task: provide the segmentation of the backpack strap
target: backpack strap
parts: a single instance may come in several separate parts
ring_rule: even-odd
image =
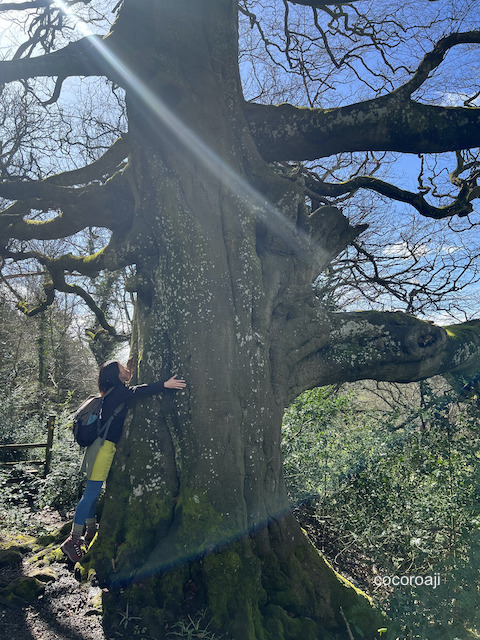
[[[106,439],[111,424],[114,418],[122,411],[125,406],[125,402],[122,402],[121,404],[117,406],[110,417],[105,424],[103,429],[103,433],[101,443],[103,445]]]
[[[115,387],[111,387],[101,395],[101,401],[100,405],[98,409],[97,418],[98,422],[98,426],[100,426],[100,421],[101,423],[103,409],[104,401],[106,397],[114,388]]]

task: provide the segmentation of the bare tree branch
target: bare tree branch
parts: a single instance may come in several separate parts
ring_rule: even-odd
[[[45,298],[36,306],[30,308],[25,301],[20,301],[16,307],[29,317],[37,315],[53,304],[56,291],[73,294],[81,298],[87,306],[94,314],[102,328],[110,335],[117,336],[116,328],[108,322],[104,312],[95,302],[92,296],[84,289],[78,285],[74,285],[66,283],[63,273],[58,272],[52,280],[44,285]]]
[[[425,55],[412,78],[406,83],[394,92],[406,97],[410,96],[424,83],[432,71],[440,65],[448,51],[453,47],[460,44],[467,44],[480,43],[480,31],[469,31],[471,32],[453,33],[441,39],[435,46],[433,50]]]
[[[431,72],[439,66],[450,49],[458,45],[480,43],[480,31],[471,31],[463,33],[454,33],[441,39],[430,53],[425,55],[411,79],[401,87],[379,98],[329,110],[297,108],[289,104],[273,105],[245,104],[244,111],[261,154],[267,160],[312,160],[342,152],[371,151],[395,151],[407,153],[431,153],[453,151],[480,146],[480,109],[444,107],[423,104],[410,100],[411,94],[424,83]]]
[[[72,294],[80,297],[95,315],[100,327],[119,340],[124,340],[129,337],[117,334],[115,327],[108,322],[104,311],[95,301],[91,294],[83,287],[77,284],[67,283],[66,278],[66,273],[79,273],[93,278],[99,274],[102,269],[107,268],[111,271],[123,266],[120,260],[116,264],[112,258],[112,251],[108,256],[110,245],[93,255],[84,257],[76,256],[70,253],[54,258],[49,257],[38,251],[15,252],[6,250],[2,251],[2,261],[9,260],[16,262],[29,261],[33,260],[42,265],[48,275],[48,279],[43,286],[45,296],[36,306],[30,307],[25,300],[19,300],[17,307],[28,316],[34,316],[42,312],[55,301],[55,291]]]
[[[408,153],[437,153],[472,148],[480,146],[480,109],[432,106],[402,99],[401,95],[391,94],[380,98],[330,110],[298,108],[286,103],[278,106],[254,104],[245,104],[244,111],[260,153],[267,161],[284,160],[314,160],[337,153],[363,151],[394,151]]]
[[[113,143],[102,156],[90,164],[75,170],[67,171],[53,175],[41,181],[16,180],[12,179],[0,181],[0,196],[11,200],[25,198],[41,197],[46,194],[50,195],[55,193],[54,187],[63,187],[71,185],[84,185],[92,181],[104,182],[106,178],[112,177],[119,169],[122,161],[128,156],[129,149],[128,144],[128,135],[124,134]],[[67,193],[67,191],[58,189],[57,194]]]
[[[4,185],[0,189],[3,196],[11,199],[21,193],[24,199],[19,200],[0,213],[0,234],[5,240],[11,238],[19,240],[42,239],[42,240],[60,238],[72,235],[85,228],[94,226],[112,229],[127,226],[133,214],[133,204],[129,187],[123,176],[119,175],[107,181],[105,185],[94,184],[78,189],[53,185],[45,181]],[[33,210],[46,212],[60,209],[61,213],[53,218],[46,220],[23,219]]]
[[[351,4],[359,0],[346,0],[348,1],[342,0],[287,0],[292,4],[296,4],[304,6],[308,6],[316,8],[320,8],[328,6],[343,5]]]
[[[411,192],[371,176],[359,176],[337,184],[314,180],[310,177],[306,177],[306,185],[320,196],[338,197],[347,193],[353,193],[361,188],[371,190],[397,201],[406,203],[412,206],[423,216],[438,219],[456,216],[467,216],[473,209],[472,201],[480,195],[476,180],[471,181],[467,180],[462,182],[459,194],[451,204],[439,207],[430,204],[426,199],[424,193]]]
[[[52,3],[51,0],[31,0],[23,2],[0,2],[0,12],[13,11],[20,11],[44,8],[50,7]],[[64,3],[68,8],[77,4],[87,4],[92,0],[71,0]]]
[[[52,96],[47,100],[40,103],[44,107],[54,103],[59,99],[61,91],[63,84],[66,79],[66,76],[58,76]]]
[[[15,3],[17,2],[4,2],[0,3],[0,12],[13,11],[11,10],[19,11],[35,9],[44,8],[48,7],[50,3],[50,0],[29,0],[31,1]]]
[[[98,48],[94,45],[102,39],[97,36],[88,36],[72,43],[57,51],[39,56],[9,60],[0,62],[0,84],[37,77],[60,77],[65,78],[73,76],[114,75],[113,68],[105,62],[104,58],[98,54]]]
[[[45,267],[51,275],[67,271],[71,273],[76,272],[89,277],[96,277],[105,266],[105,261],[106,247],[93,255],[85,256],[76,256],[71,253],[66,254],[53,258],[35,250],[27,251],[14,251],[5,249],[0,252],[4,260],[11,260],[17,263],[24,261],[35,261]],[[57,279],[58,275],[54,278],[51,279]]]
[[[304,331],[298,338],[297,348],[290,353],[286,370],[282,373],[290,380],[291,392],[294,396],[307,389],[327,384],[364,379],[401,382],[420,380],[440,374],[478,368],[480,352],[480,320],[447,327],[440,327],[400,312],[370,312],[343,313],[322,315],[312,319],[309,325],[310,333]]]
[[[133,205],[127,179],[122,172],[114,173],[128,153],[127,136],[122,136],[98,160],[82,168],[52,176],[42,181],[31,181],[11,180],[0,183],[0,195],[10,200],[18,200],[0,213],[0,232],[5,238],[14,238],[19,240],[42,239],[54,239],[72,235],[88,227],[101,226],[112,229],[125,226],[133,213]],[[23,219],[33,211],[60,210],[62,211],[56,216],[47,220]],[[66,185],[84,184],[96,180],[91,184],[78,188],[69,187]]]

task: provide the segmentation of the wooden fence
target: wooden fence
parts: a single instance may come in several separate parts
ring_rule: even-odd
[[[42,460],[31,460],[7,462],[0,461],[0,465],[6,465],[11,466],[23,463],[44,465],[44,471],[43,475],[45,476],[49,473],[52,452],[54,428],[55,424],[55,416],[51,415],[48,419],[47,426],[47,438],[46,442],[38,443],[12,444],[0,444],[0,452],[10,452],[18,450],[25,450],[37,448],[45,448],[45,458]]]

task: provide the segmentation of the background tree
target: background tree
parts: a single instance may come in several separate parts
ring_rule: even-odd
[[[280,431],[283,410],[302,391],[327,384],[362,379],[410,381],[475,365],[479,352],[478,321],[443,328],[398,312],[332,312],[311,285],[365,230],[365,222],[350,223],[335,204],[362,188],[411,206],[421,215],[441,220],[471,215],[478,192],[476,159],[459,154],[445,197],[433,201],[423,188],[411,192],[371,174],[376,165],[375,154],[387,151],[421,154],[454,152],[479,146],[479,114],[474,105],[478,88],[469,85],[464,107],[434,103],[427,84],[451,53],[475,46],[480,39],[467,4],[446,14],[446,3],[424,3],[421,29],[409,3],[397,16],[386,5],[363,12],[363,2],[340,5],[311,0],[279,3],[220,0],[183,0],[63,3],[34,0],[24,3],[0,3],[0,10],[13,10],[25,26],[25,38],[11,58],[0,63],[0,82],[20,86],[63,124],[58,136],[50,135],[47,169],[39,156],[46,144],[31,150],[34,160],[20,172],[4,170],[0,194],[7,202],[0,218],[0,233],[6,270],[37,263],[48,276],[41,303],[23,308],[31,314],[45,310],[59,291],[79,295],[106,331],[117,333],[95,300],[90,282],[101,272],[136,265],[128,286],[137,293],[131,345],[140,380],[149,381],[177,372],[188,380],[188,392],[135,408],[111,476],[99,539],[91,557],[101,584],[111,587],[105,599],[107,624],[118,623],[115,606],[141,607],[143,619],[158,635],[181,614],[207,606],[213,627],[235,638],[329,638],[346,633],[346,620],[372,638],[379,620],[352,587],[340,581],[306,540],[290,511],[282,474]],[[258,101],[246,101],[239,68],[238,12],[260,36],[260,44],[271,59],[281,54],[285,67],[270,74],[277,83],[295,76],[304,88],[283,85],[296,105],[263,103],[272,78],[262,74]],[[79,87],[89,84],[92,77],[106,78],[115,105],[120,87],[125,91],[126,117],[107,127],[96,116],[75,127]],[[88,255],[76,235],[89,227],[107,229],[107,242]],[[302,169],[292,164],[332,157],[345,171]],[[92,34],[103,27],[107,9],[115,11],[115,20],[106,36]],[[362,153],[372,154],[355,165],[349,170],[343,155]],[[334,78],[338,78],[338,105],[327,104]],[[351,96],[351,78],[365,78],[360,94]],[[53,242],[67,236],[68,243],[55,252]],[[267,37],[263,24],[269,24],[278,37]]]

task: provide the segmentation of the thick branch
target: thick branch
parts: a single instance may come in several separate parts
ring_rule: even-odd
[[[71,273],[77,272],[93,278],[99,275],[100,271],[106,267],[105,261],[106,247],[96,253],[85,257],[76,256],[70,253],[59,256],[56,258],[51,258],[37,251],[23,251],[15,252],[7,250],[2,250],[1,254],[3,258],[18,262],[34,260],[41,264],[47,269],[50,274],[59,274],[67,271]],[[113,266],[114,269],[124,265]],[[52,280],[58,279],[52,275]]]
[[[411,79],[404,85],[390,94],[376,99],[330,110],[312,109],[300,109],[287,104],[277,106],[253,104],[245,104],[245,114],[260,152],[266,160],[312,160],[343,152],[368,151],[395,151],[407,153],[435,153],[480,147],[480,110],[426,105],[410,100],[411,94],[424,83],[431,72],[439,66],[449,50],[456,45],[480,42],[480,30],[461,33],[454,33],[441,39],[430,53],[425,55]]]
[[[92,163],[81,168],[60,173],[38,181],[28,181],[11,179],[0,182],[0,196],[9,200],[49,197],[55,194],[67,194],[68,190],[54,188],[72,185],[80,185],[95,181],[104,181],[105,177],[114,174],[123,160],[127,157],[129,151],[127,134],[125,134],[116,140],[113,144],[102,156]]]
[[[45,240],[61,238],[72,235],[88,227],[102,227],[112,229],[126,228],[131,223],[133,212],[133,202],[131,192],[123,175],[119,174],[107,181],[104,185],[93,184],[79,189],[57,186],[46,181],[10,184],[0,187],[0,194],[11,199],[23,192],[25,199],[19,200],[0,213],[0,237],[7,239],[27,240],[36,239]],[[48,220],[25,220],[24,217],[34,210],[47,212],[60,209],[61,213]]]
[[[28,10],[48,7],[50,3],[50,0],[31,0],[22,3],[14,2],[5,2],[0,4],[0,12],[4,12],[14,10]]]
[[[19,11],[36,9],[43,8],[49,8],[52,4],[52,0],[28,0],[24,2],[2,2],[0,5],[0,12],[13,11]],[[69,7],[79,3],[83,3],[84,4],[90,2],[90,0],[84,1],[86,0],[73,0],[64,2],[65,6]]]
[[[394,151],[408,153],[438,153],[480,147],[480,109],[474,109],[425,105],[402,98],[399,93],[380,98],[330,110],[299,108],[286,104],[276,106],[255,104],[245,104],[244,111],[254,139],[261,154],[267,161],[292,160],[312,160],[343,152],[372,151]]]
[[[383,381],[412,382],[441,374],[478,369],[480,353],[480,320],[447,327],[440,327],[400,312],[371,312],[329,314],[318,318],[314,334],[315,320],[310,321],[307,331],[304,325],[297,348],[289,353],[285,371],[289,371],[290,393],[294,396],[309,388],[335,383],[367,379]]]
[[[37,77],[61,77],[103,75],[107,75],[111,67],[107,67],[105,62],[98,50],[101,38],[97,36],[89,36],[69,44],[64,48],[55,52],[35,57],[10,60],[0,62],[0,84]]]
[[[102,181],[105,177],[113,175],[119,167],[120,163],[127,158],[129,151],[128,133],[125,133],[113,143],[102,156],[90,164],[75,170],[67,171],[52,176],[44,180],[43,183],[66,186],[84,184],[95,180]]]

